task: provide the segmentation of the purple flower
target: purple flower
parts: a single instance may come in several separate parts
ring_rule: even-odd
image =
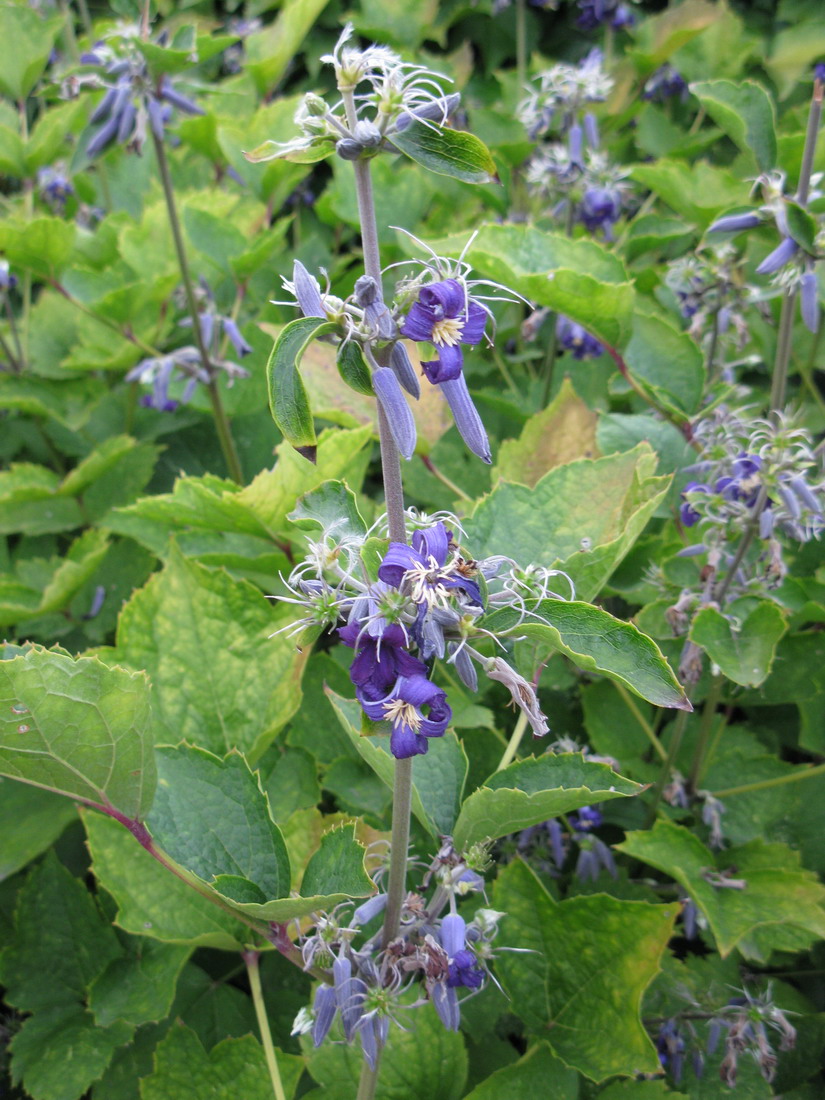
[[[580,14],[577,20],[577,25],[585,30],[594,30],[603,24],[609,24],[614,30],[633,25],[635,18],[628,5],[621,3],[616,0],[578,0]]]
[[[687,527],[692,527],[702,518],[701,515],[686,498],[688,493],[694,492],[711,493],[710,486],[701,483],[690,481],[682,491],[683,502],[680,507],[680,519],[683,525]]]
[[[417,439],[416,425],[413,416],[403,392],[397,374],[389,367],[379,367],[373,371],[372,378],[373,387],[387,421],[394,441],[401,455],[409,460],[414,453]]]
[[[758,213],[748,212],[723,216],[712,223],[708,228],[707,233],[726,232],[738,232],[755,228],[761,224],[761,219]]]
[[[800,303],[802,319],[809,331],[816,335],[819,323],[818,281],[814,269],[810,269],[803,274],[800,287]]]
[[[621,193],[614,188],[592,186],[587,188],[582,197],[578,212],[581,221],[590,232],[601,230],[609,236],[610,228],[621,216]]]
[[[568,819],[572,828],[577,831],[585,831],[598,827],[602,824],[603,820],[601,812],[589,806],[584,806],[579,809],[578,814],[572,814]]]
[[[351,647],[358,646],[359,651],[350,668],[350,678],[358,690],[359,698],[373,701],[385,698],[400,677],[426,676],[426,668],[424,664],[407,651],[404,631],[400,626],[392,625],[385,628],[380,638],[371,637],[354,622],[338,630],[342,642]]]
[[[679,72],[670,63],[665,63],[656,70],[646,82],[641,97],[646,100],[662,102],[671,97],[677,95],[684,100],[688,94],[688,85]]]
[[[449,989],[464,986],[475,989],[480,987],[484,980],[484,972],[478,965],[475,954],[466,947],[466,924],[463,918],[457,914],[449,914],[442,919],[440,931],[441,944],[449,958],[449,970],[446,984]]]
[[[821,82],[825,82],[825,63],[820,62],[814,65],[814,79]]]
[[[756,273],[762,275],[775,273],[791,261],[799,249],[799,245],[791,237],[785,237],[782,241],[756,268]]]
[[[458,280],[451,278],[422,287],[402,326],[403,335],[417,342],[429,341],[437,349],[438,359],[421,363],[425,375],[433,384],[457,379],[462,372],[463,360],[461,344],[475,345],[482,339],[487,319],[487,311],[470,297],[465,288]]]
[[[245,339],[241,333],[236,322],[228,316],[222,319],[222,325],[223,331],[232,344],[237,355],[242,358],[253,351],[251,346]]]
[[[486,431],[468,389],[466,379],[462,373],[455,379],[441,383],[440,388],[450,407],[457,429],[468,448],[488,465],[492,463],[492,456]]]
[[[448,564],[452,543],[452,532],[448,531],[442,521],[428,529],[414,532],[411,545],[392,541],[378,571],[379,579],[399,589],[405,582],[409,585],[411,598],[426,611],[438,607],[446,608],[451,594],[456,590],[468,596],[474,605],[483,606],[478,582],[461,571],[460,563],[456,555]]]
[[[598,357],[603,353],[604,349],[602,344],[579,324],[560,314],[557,319],[556,328],[557,338],[561,347],[571,352],[576,360]]]
[[[446,693],[426,678],[423,673],[408,677],[400,676],[392,690],[382,699],[373,701],[359,698],[361,705],[368,717],[375,721],[389,721],[391,725],[390,750],[397,760],[428,752],[428,738],[443,736],[453,713],[446,701]]]

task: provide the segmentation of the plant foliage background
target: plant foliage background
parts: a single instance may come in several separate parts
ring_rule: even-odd
[[[363,360],[340,361],[323,318],[306,318],[289,360],[269,353],[296,313],[282,284],[310,271],[325,299],[351,302],[363,265],[354,174],[331,140],[262,162],[267,142],[295,143],[305,94],[336,98],[329,56],[348,19],[360,44],[377,43],[452,80],[451,126],[415,124],[371,163],[386,293],[430,249],[509,289],[488,302],[487,341],[462,348],[464,375],[492,455],[426,379],[414,407],[414,453],[403,465],[405,503],[426,515],[459,517],[462,547],[479,562],[500,554],[568,577],[525,618],[505,606],[484,618],[547,717],[550,733],[532,743],[500,677],[467,687],[454,660],[431,672],[453,711],[449,730],[414,760],[409,888],[423,892],[449,834],[467,886],[451,895],[472,936],[457,1019],[412,977],[394,1003],[375,1095],[385,1098],[624,1098],[823,1095],[825,871],[825,592],[820,444],[825,428],[819,315],[823,142],[817,143],[825,33],[818,1],[516,4],[303,0],[102,6],[0,4],[0,455],[0,624],[6,639],[0,671],[0,1093],[37,1100],[162,1100],[277,1096],[255,1009],[265,1005],[284,1096],[354,1097],[363,1084],[362,1055],[341,1000],[330,1036],[293,1027],[328,975],[316,941],[330,913],[349,915],[377,891],[392,814],[392,758],[381,730],[364,721],[349,674],[352,653],[331,634],[296,639],[285,581],[322,529],[364,536],[364,562],[381,560],[383,498],[376,403]],[[124,93],[120,51],[141,61]],[[414,365],[431,354],[406,341]]]

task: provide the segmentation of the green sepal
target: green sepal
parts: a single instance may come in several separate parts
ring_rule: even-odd
[[[314,454],[316,439],[311,410],[305,388],[298,372],[300,361],[308,345],[318,336],[336,331],[337,325],[322,318],[297,318],[285,326],[277,339],[267,365],[267,380],[270,409],[276,424],[290,444],[304,454],[310,447]]]
[[[817,233],[817,223],[808,211],[794,201],[788,200],[785,209],[788,231],[792,239],[809,254],[816,254],[817,250],[815,241]]]
[[[346,384],[358,392],[370,396],[374,396],[370,373],[359,345],[353,341],[348,341],[339,347],[337,357],[337,365],[339,373]]]

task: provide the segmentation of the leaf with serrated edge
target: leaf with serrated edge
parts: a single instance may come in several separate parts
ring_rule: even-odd
[[[721,127],[742,152],[753,157],[759,170],[763,172],[769,172],[776,164],[777,152],[774,110],[770,97],[764,88],[752,81],[734,82],[727,80],[693,82],[689,89],[700,101],[710,117]]]
[[[631,624],[618,619],[602,609],[585,603],[552,599],[529,602],[527,617],[522,620],[522,614],[515,609],[507,608],[484,617],[483,626],[497,634],[517,626],[519,636],[551,645],[569,658],[579,667],[589,672],[598,672],[622,684],[641,697],[660,706],[691,710],[691,706],[682,688],[655,642]]]
[[[243,757],[232,752],[223,759],[201,748],[184,744],[176,748],[160,747],[156,751],[159,779],[156,800],[147,822],[154,841],[177,863],[209,883],[224,875],[237,876],[255,885],[265,900],[289,896],[291,882],[289,858],[280,830],[271,817],[267,798]]]
[[[769,675],[773,663],[777,644],[786,631],[786,619],[781,609],[764,599],[741,622],[736,623],[735,607],[728,609],[730,618],[710,606],[699,610],[691,623],[689,639],[702,648],[727,678],[744,687],[759,687]]]
[[[224,1039],[207,1053],[194,1031],[181,1025],[172,1028],[158,1046],[155,1056],[154,1071],[141,1081],[140,1100],[239,1100],[272,1100],[272,1084],[262,1046],[254,1036]],[[275,1050],[286,1098],[293,1095],[303,1068],[303,1059]]]
[[[137,1026],[162,1020],[167,1016],[174,998],[178,977],[191,952],[190,947],[162,943],[145,937],[129,939],[129,954],[112,961],[103,973],[99,975],[90,987],[88,1004],[98,1026],[107,1027],[119,1020]]]
[[[0,663],[0,773],[115,811],[128,819],[141,820],[151,807],[156,781],[148,681],[143,673],[132,673],[118,667],[108,667],[96,658],[73,658],[35,645],[25,654]]]
[[[792,868],[789,849],[783,844],[766,844],[760,840],[715,854],[687,829],[669,821],[659,821],[651,832],[632,832],[615,848],[665,872],[683,886],[707,919],[721,955],[725,957],[756,927],[775,924],[797,927],[825,938],[825,890],[812,872]],[[724,872],[733,866],[737,869],[732,877],[747,883],[743,889],[716,887],[707,882],[705,872]]]
[[[546,754],[521,760],[494,774],[464,801],[454,831],[454,841],[458,850],[463,850],[476,842],[508,835],[563,813],[570,812],[585,805],[638,794],[645,787],[619,775],[606,765],[585,760],[581,754]]]
[[[147,670],[154,688],[153,708],[167,732],[156,739],[166,741],[184,739],[219,754],[236,747],[254,762],[301,704],[300,678],[309,651],[299,652],[286,634],[271,635],[294,617],[288,609],[275,616],[271,605],[250,582],[234,580],[225,571],[210,569],[184,556],[173,544],[165,569],[136,592],[121,614],[114,657],[128,666]]]
[[[507,914],[502,920],[502,932],[508,946],[532,952],[527,956],[501,953],[495,967],[515,1010],[531,1032],[543,1035],[564,1062],[597,1083],[616,1074],[658,1073],[661,1069],[658,1055],[642,1024],[639,1012],[644,992],[657,973],[680,908],[677,904],[653,905],[646,902],[621,901],[605,895],[578,897],[556,904],[531,870],[519,859],[503,869],[494,887],[493,905]]]
[[[212,947],[230,951],[239,951],[247,940],[248,930],[234,917],[201,895],[163,867],[115,820],[91,811],[82,811],[92,863],[92,871],[100,885],[114,898],[118,906],[117,924],[127,932],[171,943]]]

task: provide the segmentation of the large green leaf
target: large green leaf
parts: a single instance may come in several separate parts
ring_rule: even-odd
[[[246,37],[244,43],[245,63],[260,95],[269,97],[281,79],[284,73],[308,38],[309,32],[328,0],[286,0],[274,21],[263,29]],[[262,0],[258,0],[250,6],[250,15],[255,15],[268,9],[270,5]]]
[[[76,809],[71,802],[48,791],[13,780],[0,778],[0,882],[15,873],[43,851],[50,847],[71,821],[76,819]]]
[[[544,1100],[570,1100],[578,1095],[578,1076],[575,1070],[569,1068],[553,1055],[547,1042],[540,1042],[530,1048],[525,1055],[516,1062],[493,1073],[473,1089],[467,1096],[467,1100],[523,1100],[530,1096],[539,1096]]]
[[[633,334],[623,356],[631,375],[653,398],[658,404],[679,418],[684,419],[697,411],[702,397],[705,374],[701,350],[688,334],[680,331],[659,317],[638,312],[633,317]]]
[[[649,188],[674,210],[689,222],[704,229],[722,212],[736,206],[750,205],[750,188],[747,182],[734,176],[730,171],[710,165],[705,160],[687,164],[683,161],[663,159],[655,163],[636,165],[632,171],[632,177],[644,186]]]
[[[575,583],[577,599],[592,601],[635,542],[668,489],[670,478],[653,476],[657,458],[645,442],[630,451],[597,459],[582,459],[551,470],[532,487],[501,483],[483,498],[464,525],[469,546],[476,558],[506,553],[525,566],[531,562],[563,570]],[[560,592],[566,595],[567,583],[559,577]]]
[[[484,618],[483,625],[496,634],[518,627],[519,635],[563,653],[583,670],[602,674],[622,684],[641,697],[660,706],[692,709],[679,682],[656,644],[632,624],[619,620],[603,609],[581,602],[547,599],[529,603],[526,618],[514,607],[494,612]]]
[[[222,759],[205,750],[182,744],[178,748],[162,747],[156,751],[159,781],[155,803],[147,822],[154,840],[180,865],[224,893],[248,901],[251,895],[260,901],[289,896],[291,882],[289,859],[281,832],[270,816],[268,800],[243,757],[237,753],[231,753]]]
[[[691,624],[689,639],[701,647],[727,678],[744,687],[758,687],[764,682],[771,670],[777,644],[786,631],[786,615],[773,603],[763,599],[742,620],[737,619],[735,606],[730,607],[726,616],[711,606],[699,609]]]
[[[548,754],[519,761],[495,773],[464,801],[454,831],[455,846],[462,850],[477,842],[508,835],[548,819],[590,804],[638,794],[644,787],[619,775],[607,765],[588,761],[580,754]]]
[[[621,349],[630,337],[634,291],[620,260],[601,246],[592,241],[573,241],[561,234],[546,233],[532,226],[497,225],[483,227],[468,250],[467,258],[483,274],[523,294],[538,305],[547,306],[570,317],[611,346]]]
[[[383,1051],[375,1096],[376,1100],[410,1100],[412,1096],[436,1100],[458,1100],[463,1095],[467,1072],[467,1055],[461,1034],[446,1030],[430,1005],[425,1005],[402,1017],[403,1029],[391,1025],[388,1041]],[[363,1062],[360,1046],[327,1041],[316,1050],[304,1036],[302,1044],[308,1060],[308,1071],[321,1087],[308,1095],[319,1100],[351,1100],[357,1093]]]
[[[532,1033],[541,1035],[564,1062],[596,1082],[611,1076],[661,1072],[658,1055],[642,1024],[639,1012],[644,992],[657,973],[679,909],[676,904],[662,905],[617,900],[605,895],[578,897],[556,904],[526,864],[517,860],[503,869],[494,887],[493,904],[508,914],[501,926],[508,946],[531,952],[528,956],[501,953],[495,967],[512,1001],[512,1006]]]
[[[207,1052],[193,1030],[183,1026],[172,1028],[157,1047],[153,1072],[140,1083],[140,1100],[239,1100],[272,1100],[273,1090],[262,1045],[252,1035],[225,1039]],[[286,1098],[292,1097],[303,1069],[303,1059],[275,1050]]]
[[[752,157],[759,171],[768,172],[776,165],[777,147],[773,104],[764,88],[752,81],[744,81],[737,84],[727,80],[712,80],[692,83],[689,89],[700,101],[708,114],[724,131],[743,153]]]
[[[277,338],[267,366],[267,379],[270,408],[275,422],[286,439],[297,449],[308,457],[313,459],[316,440],[311,409],[299,371],[300,360],[309,344],[319,336],[334,332],[338,327],[322,318],[310,317],[300,317],[288,323]]]
[[[274,616],[272,607],[252,584],[234,580],[222,571],[208,569],[172,548],[166,567],[134,595],[121,614],[113,658],[133,668],[144,668],[150,675],[154,690],[153,706],[165,732],[158,731],[157,741],[187,740],[203,748],[222,754],[235,747],[254,761],[298,708],[301,698],[300,679],[306,654],[298,652],[293,642],[283,634],[271,637],[273,632],[289,623],[289,612]]]
[[[91,1014],[84,1009],[87,987],[123,952],[117,938],[84,885],[50,853],[30,876],[20,894],[17,908],[15,934],[0,958],[0,975],[9,1002],[30,1015],[12,1044],[12,1072],[16,1079],[22,1078],[29,1094],[39,1100],[76,1100],[105,1069],[117,1047],[130,1040],[134,1028],[122,1021],[109,1028],[97,1027]]]
[[[489,183],[497,179],[496,165],[489,151],[482,141],[470,133],[413,121],[406,129],[391,135],[392,145],[430,171],[469,183]]]
[[[428,753],[413,757],[412,771],[413,777],[412,812],[433,837],[451,833],[459,811],[461,796],[468,768],[467,755],[453,732],[448,731],[442,739],[431,739]],[[389,750],[389,737],[384,734],[362,735],[361,728],[363,714],[359,705],[355,700],[346,699],[327,689],[327,694],[343,727],[355,748],[362,758],[392,791],[396,763]]]
[[[129,819],[142,819],[151,807],[156,782],[149,691],[146,676],[107,666],[95,658],[72,658],[65,654],[33,647],[27,653],[0,663],[0,773],[109,809]]]
[[[105,970],[96,977],[89,990],[89,1007],[98,1026],[106,1027],[119,1020],[135,1026],[162,1020],[167,1016],[174,999],[178,977],[191,952],[190,947],[168,944],[144,937],[130,937],[127,946],[127,954],[111,961]]]
[[[651,832],[630,832],[618,849],[665,872],[685,889],[706,918],[721,955],[726,956],[751,933],[762,926],[786,925],[823,937],[825,933],[825,888],[818,882],[815,873],[800,869],[798,859],[787,846],[756,840],[739,848],[727,849],[715,854],[687,829],[668,821],[659,821]],[[740,884],[734,886],[714,885],[708,878],[708,874],[731,878]]]
[[[39,12],[18,3],[0,4],[0,91],[16,102],[24,101],[46,69],[55,42],[64,24],[64,17],[61,15],[44,20]]]
[[[230,951],[241,949],[247,939],[247,931],[235,917],[201,895],[162,866],[117,822],[103,815],[90,811],[83,814],[94,875],[99,883],[115,900],[118,906],[117,923],[125,930],[135,935],[146,936],[168,943],[196,946],[208,946]]]

